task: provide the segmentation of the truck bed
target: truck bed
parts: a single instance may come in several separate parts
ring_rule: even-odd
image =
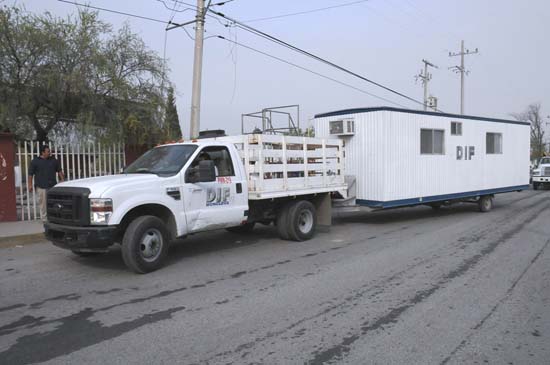
[[[345,172],[343,145],[342,140],[305,137],[253,134],[216,138],[220,140],[234,143],[242,159],[248,178],[249,199],[256,200],[332,192],[338,192],[342,197],[346,197],[347,191],[344,178]]]

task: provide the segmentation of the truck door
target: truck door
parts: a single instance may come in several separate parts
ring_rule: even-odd
[[[244,185],[240,170],[235,167],[229,149],[225,146],[208,146],[200,150],[190,167],[196,166],[200,160],[210,159],[214,162],[216,169],[216,182],[184,183],[184,204],[187,226],[190,233],[240,225],[245,218],[245,212],[248,208],[248,202],[247,191],[243,191]]]

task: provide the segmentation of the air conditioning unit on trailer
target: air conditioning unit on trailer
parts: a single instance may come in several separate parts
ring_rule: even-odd
[[[338,136],[351,136],[355,134],[355,125],[353,119],[342,119],[340,120],[330,121],[329,126],[330,134]]]

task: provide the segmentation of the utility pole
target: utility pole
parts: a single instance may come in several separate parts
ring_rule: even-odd
[[[202,66],[203,52],[204,30],[205,14],[207,10],[205,6],[205,0],[197,0],[197,9],[196,18],[195,37],[194,60],[193,70],[192,93],[190,125],[190,138],[194,138],[198,137],[200,128],[200,112],[201,90]]]
[[[464,114],[464,87],[465,75],[470,74],[465,68],[464,60],[464,56],[478,53],[478,47],[473,51],[467,50],[469,49],[464,50],[464,39],[461,42],[461,51],[456,53],[449,52],[449,57],[461,56],[461,62],[460,66],[454,66],[449,68],[456,72],[461,74],[461,91],[460,114]]]
[[[419,74],[415,76],[415,79],[418,80],[420,79],[422,84],[423,84],[424,90],[424,96],[423,100],[424,108],[425,112],[427,110],[428,102],[428,83],[432,78],[432,74],[428,72],[428,67],[438,68],[439,67],[435,65],[424,59],[422,61],[424,64],[424,68],[423,72],[422,69]]]

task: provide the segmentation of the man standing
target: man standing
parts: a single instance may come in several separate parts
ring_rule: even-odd
[[[43,145],[40,149],[40,156],[33,159],[30,164],[28,176],[28,186],[29,192],[33,192],[33,176],[34,178],[34,185],[38,194],[41,220],[45,220],[47,215],[47,208],[46,197],[47,191],[57,183],[56,172],[61,183],[64,179],[64,176],[62,172],[58,161],[54,158],[50,156],[50,150],[47,145]]]

